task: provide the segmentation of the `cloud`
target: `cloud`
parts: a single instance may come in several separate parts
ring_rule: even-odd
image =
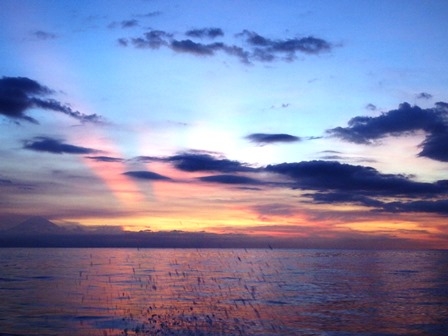
[[[120,46],[127,47],[129,42],[128,41],[128,40],[124,38],[120,38],[116,40],[118,41],[117,42]]]
[[[359,205],[373,208],[377,211],[388,212],[403,212],[432,213],[442,215],[448,215],[448,199],[401,201],[386,202],[370,197],[354,193],[340,192],[330,192],[328,193],[322,193],[306,194],[305,196],[312,198],[315,203],[322,204],[333,204],[338,203]]]
[[[127,28],[134,27],[139,25],[139,22],[137,20],[133,19],[129,20],[125,20],[121,21],[121,27],[123,28]]]
[[[224,33],[221,28],[204,28],[200,29],[193,29],[186,32],[185,35],[186,35],[193,38],[206,38],[213,39],[219,36],[224,36]]]
[[[121,158],[119,158],[104,156],[87,156],[86,158],[99,162],[108,162],[110,163],[121,162],[125,161]]]
[[[152,30],[146,33],[145,33],[143,38],[132,38],[131,41],[132,45],[137,48],[143,48],[158,49],[162,46],[166,46],[169,45],[169,40],[173,35],[166,32],[159,30]],[[119,41],[128,41],[125,39],[119,39]]]
[[[308,54],[319,54],[324,52],[328,52],[332,49],[332,45],[328,42],[322,39],[311,36],[299,38],[283,39],[278,39],[274,40],[264,37],[253,31],[244,30],[244,31],[237,35],[238,36],[245,38],[246,43],[255,48],[253,52],[254,58],[255,58],[261,61],[272,61],[279,55],[285,55],[287,60],[294,60],[297,52]]]
[[[34,31],[30,34],[34,37],[40,40],[47,40],[56,39],[57,37],[57,35],[52,33],[40,30],[36,30],[38,31]]]
[[[128,171],[122,174],[138,179],[145,180],[162,181],[162,180],[166,181],[171,180],[170,178],[150,171]]]
[[[203,56],[204,55],[214,55],[215,51],[224,49],[224,44],[219,42],[208,44],[196,43],[189,39],[185,40],[177,41],[179,40],[173,40],[170,45],[173,50],[177,52],[181,52],[190,53]]]
[[[151,11],[153,12],[149,12],[145,14],[141,14],[133,15],[136,17],[145,18],[149,18],[158,16],[162,14],[162,12],[160,11]]]
[[[387,212],[425,212],[445,215],[444,205],[448,196],[448,180],[444,180],[432,182],[420,182],[413,180],[413,176],[398,174],[384,174],[372,167],[320,160],[275,164],[268,165],[264,167],[254,167],[238,161],[232,161],[216,153],[204,151],[190,151],[167,157],[137,157],[136,160],[143,162],[165,162],[182,171],[189,172],[214,172],[218,174],[198,177],[198,181],[226,185],[243,186],[248,189],[256,190],[259,186],[265,188],[287,188],[304,190],[300,194],[305,198],[304,202],[311,202],[317,204],[348,204],[370,208],[374,211]],[[280,214],[286,215],[294,213],[294,208],[281,207],[277,203],[253,209],[262,216]],[[337,155],[342,153],[337,151],[324,151],[320,153]],[[240,173],[251,173],[250,177]],[[147,179],[152,179],[153,175],[148,175]]]
[[[12,180],[6,179],[4,179],[0,178],[0,185],[10,185],[12,184]]]
[[[241,162],[229,160],[225,158],[213,156],[207,153],[205,153],[198,151],[200,152],[187,152],[164,158],[158,160],[169,162],[176,168],[183,171],[190,172],[208,171],[213,172],[233,173],[238,172],[245,172],[254,171],[255,169]]]
[[[391,212],[420,212],[444,215],[448,214],[448,198],[448,180],[443,180],[430,183],[413,181],[407,176],[396,174],[383,174],[371,167],[344,164],[334,161],[304,161],[306,162],[286,163],[266,166],[266,171],[283,175],[289,177],[293,182],[293,188],[313,191],[302,195],[311,199],[314,204],[350,204],[368,207],[376,211]],[[392,197],[396,201],[390,201]]]
[[[384,204],[383,208],[387,211],[394,212],[420,212],[440,214],[444,215],[448,215],[448,202],[447,198],[442,200],[422,200],[407,202],[393,202]]]
[[[249,177],[236,175],[227,174],[223,174],[221,175],[215,175],[200,177],[199,180],[206,182],[225,184],[240,185],[240,184],[245,185],[254,185],[261,184],[261,181]]]
[[[376,117],[358,116],[351,119],[348,123],[348,127],[338,127],[326,131],[330,135],[350,142],[362,144],[372,144],[377,140],[387,136],[399,136],[405,134],[411,134],[421,130],[427,134],[426,138],[420,146],[422,150],[418,155],[441,161],[448,161],[448,144],[446,140],[448,137],[448,104],[444,102],[437,102],[434,107],[425,109],[405,103],[400,104],[398,109],[389,111]]]
[[[86,115],[78,111],[74,111],[67,105],[63,104],[56,100],[52,99],[44,99],[43,97],[54,93],[54,91],[31,79],[24,77],[2,77],[0,80],[0,114],[12,119],[19,120],[23,120],[38,124],[37,120],[24,113],[31,108],[39,108],[62,113],[81,122],[101,122],[102,118],[98,114]]]
[[[427,100],[432,98],[433,96],[431,94],[424,92],[420,92],[422,93],[416,94],[416,98],[419,99],[425,99]]]
[[[274,165],[268,165],[265,169],[269,172],[280,174],[291,178],[294,182],[296,188],[326,192],[334,191],[343,192],[357,192],[358,194],[372,196],[388,196],[437,195],[447,193],[447,188],[440,182],[430,183],[416,182],[411,180],[406,176],[394,174],[383,174],[371,167],[357,165],[343,164],[336,161],[306,161],[295,163],[285,163]]]
[[[249,134],[249,135],[245,137],[252,142],[262,145],[276,143],[286,143],[297,142],[301,140],[299,137],[287,134],[274,134],[258,133]]]
[[[46,152],[56,154],[89,154],[98,153],[99,151],[94,149],[77,146],[65,143],[57,139],[52,138],[48,137],[37,137],[32,140],[25,140],[23,148],[30,150],[41,152]]]
[[[364,195],[352,192],[340,191],[334,192],[321,192],[310,194],[306,194],[303,196],[311,197],[315,203],[322,204],[333,204],[338,203],[351,204],[355,204],[370,207],[382,207],[384,204],[384,202],[375,199]]]
[[[212,43],[203,43],[192,40],[205,38],[216,39],[225,35],[222,29],[215,27],[189,30],[184,34],[190,38],[181,40],[174,38],[174,34],[159,30],[151,30],[145,33],[143,37],[123,38],[118,39],[119,45],[126,46],[130,44],[137,48],[144,48],[157,49],[161,47],[166,47],[180,53],[189,53],[198,56],[214,56],[218,51],[237,58],[243,63],[250,64],[255,61],[262,62],[270,62],[281,59],[291,61],[295,59],[297,53],[313,55],[331,51],[333,47],[332,44],[322,39],[309,36],[309,37],[286,39],[268,39],[256,33],[245,30],[235,36],[239,38],[243,37],[243,43],[241,46],[241,39],[237,39],[236,44],[229,44],[219,41]]]
[[[368,110],[372,111],[376,111],[377,110],[377,106],[373,104],[369,103],[370,104],[367,104],[365,108]]]
[[[418,155],[421,157],[426,157],[435,160],[439,161],[448,162],[448,132],[441,132],[439,133],[431,134],[427,136],[420,146],[422,150]]]
[[[124,29],[129,28],[135,27],[139,25],[139,24],[138,20],[132,19],[130,20],[123,20],[119,22],[112,22],[107,26],[110,28],[115,28],[118,26]]]

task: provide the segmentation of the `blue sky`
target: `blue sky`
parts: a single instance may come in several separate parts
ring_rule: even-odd
[[[143,229],[284,234],[292,232],[299,237],[333,236],[337,239],[357,234],[388,239],[395,237],[434,246],[446,246],[447,162],[448,97],[447,22],[444,16],[448,8],[446,1],[188,1],[57,1],[2,1],[0,15],[0,131],[0,178],[2,217],[6,222],[37,214],[61,223],[120,225],[129,230]]]

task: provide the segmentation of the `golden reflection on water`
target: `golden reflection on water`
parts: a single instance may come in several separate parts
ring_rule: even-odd
[[[351,333],[359,335],[383,334],[392,335],[442,335],[447,331],[448,315],[448,253],[441,251],[365,251],[297,250],[147,249],[0,249],[0,291],[3,301],[0,307],[2,332],[21,335],[131,335],[136,334],[189,335],[346,335]]]

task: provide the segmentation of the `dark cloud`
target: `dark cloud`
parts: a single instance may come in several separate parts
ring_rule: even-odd
[[[220,42],[216,42],[207,44],[195,42],[189,39],[180,41],[176,40],[172,40],[170,46],[172,50],[176,52],[189,53],[193,54],[197,56],[213,56],[216,52],[221,51],[229,55],[234,56],[240,59],[244,63],[250,63],[249,58],[250,56],[248,52],[239,47],[235,46],[230,46]]]
[[[173,34],[158,30],[153,30],[145,33],[142,37],[130,38],[132,45],[137,48],[144,48],[157,49],[163,46],[171,49],[176,52],[189,53],[198,56],[211,56],[218,52],[222,52],[228,55],[236,57],[242,62],[246,64],[250,64],[254,61],[269,62],[279,59],[278,56],[285,60],[291,61],[295,59],[297,53],[314,54],[330,51],[333,47],[330,43],[320,38],[310,37],[287,39],[278,39],[274,40],[268,39],[254,32],[250,32],[246,30],[236,35],[236,37],[243,37],[246,45],[234,45],[221,42],[208,43],[208,44],[196,42],[190,39],[181,40],[175,39]],[[224,32],[219,28],[205,28],[201,29],[193,29],[186,32],[186,35],[191,38],[206,38],[215,39],[224,35]],[[128,46],[128,39],[122,38],[117,41],[122,46]]]
[[[33,37],[34,37],[40,40],[47,40],[56,39],[57,37],[57,35],[52,33],[40,30],[38,30],[31,33]]]
[[[281,134],[283,133],[277,134],[255,133],[246,136],[246,139],[250,140],[252,142],[262,145],[276,143],[286,143],[297,142],[301,140],[299,137],[287,134]]]
[[[319,161],[307,161],[295,163],[285,163],[274,165],[267,165],[266,171],[284,175],[287,176],[293,180],[296,188],[326,192],[332,191],[347,192],[355,192],[370,196],[400,196],[423,195],[432,195],[443,194],[447,192],[447,187],[440,183],[429,183],[417,182],[410,180],[407,176],[392,174],[382,174],[372,167],[344,164],[334,161]]]
[[[333,161],[307,161],[309,162],[287,163],[266,166],[266,171],[284,175],[290,178],[294,183],[293,188],[314,191],[303,195],[311,199],[313,203],[322,204],[350,204],[368,207],[376,211],[393,212],[416,212],[433,213],[443,215],[447,214],[448,180],[437,181],[432,183],[418,182],[412,180],[408,176],[393,174],[383,174],[371,167],[350,165]],[[400,200],[390,202],[391,198]]]
[[[412,106],[407,103],[402,103],[397,110],[393,110],[376,117],[358,116],[351,119],[348,123],[348,127],[338,127],[327,131],[329,134],[354,143],[372,143],[373,140],[379,139],[388,135],[397,135],[415,132],[421,130],[431,133],[440,128],[446,128],[446,111],[437,108],[429,109],[422,109],[417,106]]]
[[[439,132],[441,133],[429,134],[420,146],[422,150],[418,155],[421,157],[426,157],[435,160],[439,161],[448,162],[448,132]]]
[[[305,196],[312,198],[315,203],[322,204],[333,204],[338,203],[359,205],[373,208],[377,211],[386,212],[403,212],[430,213],[442,215],[448,215],[448,199],[402,201],[386,202],[370,197],[354,193],[338,192],[329,192],[325,193],[306,194]]]
[[[279,54],[286,56],[286,60],[294,60],[297,52],[308,54],[319,54],[323,52],[327,52],[332,49],[332,45],[328,42],[322,39],[309,36],[309,37],[286,39],[281,39],[273,40],[262,36],[255,32],[244,30],[243,32],[237,35],[238,36],[245,38],[246,43],[254,48],[253,55],[254,58],[261,61],[273,61]]]
[[[144,180],[151,180],[156,181],[156,180],[160,181],[164,180],[165,181],[171,180],[170,178],[150,171],[129,171],[122,174],[129,176],[133,178]]]
[[[218,42],[209,44],[197,43],[189,39],[185,40],[180,40],[182,41],[174,40],[171,43],[171,47],[174,51],[179,52],[191,53],[197,55],[203,56],[204,55],[213,55],[216,51],[224,49],[224,44]]]
[[[54,91],[29,78],[23,77],[2,77],[0,80],[0,114],[12,119],[23,120],[34,123],[38,123],[37,120],[24,113],[31,108],[39,108],[62,113],[81,122],[101,122],[101,117],[95,114],[90,115],[86,115],[78,111],[74,111],[67,105],[63,104],[56,100],[42,98],[48,95],[54,93]]]
[[[6,179],[4,179],[0,178],[0,185],[10,185],[12,184],[12,180]]]
[[[57,139],[52,138],[48,137],[37,137],[32,140],[25,140],[23,148],[30,150],[41,152],[47,152],[57,154],[89,154],[98,153],[99,151],[94,149],[88,148],[67,144]]]
[[[43,109],[55,111],[63,113],[70,117],[71,117],[82,122],[101,122],[102,118],[96,114],[86,115],[78,111],[73,111],[70,107],[59,102],[53,99],[42,100],[40,99],[33,99],[35,106]]]
[[[424,92],[422,92],[416,95],[417,100],[418,99],[425,99],[427,100],[432,98],[433,96],[431,94]]]
[[[177,169],[187,172],[214,172],[218,174],[199,177],[199,181],[218,184],[241,186],[248,189],[255,190],[259,187],[266,188],[287,188],[303,190],[302,195],[315,204],[347,204],[366,207],[378,212],[424,212],[445,215],[443,207],[446,203],[448,195],[448,180],[444,180],[432,182],[420,182],[413,180],[414,176],[395,174],[384,174],[369,166],[346,164],[335,161],[325,161],[321,160],[276,164],[269,165],[265,167],[254,167],[238,161],[232,161],[216,153],[199,151],[190,151],[167,157],[154,157],[148,156],[135,158],[142,162],[150,162],[154,161],[172,164]],[[286,215],[293,212],[294,208],[287,208],[271,204],[265,208],[255,209],[259,216],[281,214]],[[320,153],[332,155],[342,154],[338,151],[328,150]],[[240,173],[251,173],[250,177]],[[147,179],[152,179],[153,175],[149,175]]]
[[[311,194],[307,194],[303,196],[311,197],[315,203],[324,204],[333,204],[337,203],[352,204],[360,205],[370,207],[382,207],[384,204],[384,202],[375,199],[361,194],[351,192],[339,191],[334,192],[320,192]]]
[[[157,49],[163,46],[169,46],[169,41],[173,35],[166,32],[158,30],[153,30],[144,34],[144,38],[132,38],[131,41],[133,46],[137,48],[144,48]],[[123,40],[122,38],[118,41]]]
[[[412,106],[407,103],[400,104],[399,108],[380,115],[376,117],[359,116],[351,119],[348,123],[348,127],[339,127],[332,129],[326,131],[331,135],[347,141],[362,144],[370,144],[377,140],[387,136],[398,136],[404,134],[411,134],[417,131],[424,131],[427,135],[425,141],[421,144],[422,150],[418,155],[441,161],[448,161],[448,144],[446,140],[448,137],[448,104],[443,102],[437,102],[433,108],[423,109],[417,106]]]
[[[255,169],[241,162],[229,160],[225,158],[213,156],[207,153],[197,152],[187,152],[161,159],[166,162],[170,162],[173,166],[182,171],[193,172],[205,171],[229,173],[254,171]]]
[[[253,185],[262,184],[259,180],[244,176],[235,175],[227,174],[223,174],[221,175],[215,175],[200,177],[199,180],[206,182],[225,184],[238,185]]]
[[[104,156],[87,156],[86,158],[99,162],[108,162],[110,163],[121,162],[125,161],[123,159],[119,158]]]
[[[384,204],[383,209],[387,211],[394,212],[417,212],[432,213],[444,215],[448,215],[448,199],[443,199],[441,200],[422,200],[407,202],[393,202]]]
[[[185,35],[186,35],[193,38],[208,38],[212,39],[216,38],[220,36],[224,36],[224,32],[219,28],[204,28],[202,29],[193,29],[186,32]]]

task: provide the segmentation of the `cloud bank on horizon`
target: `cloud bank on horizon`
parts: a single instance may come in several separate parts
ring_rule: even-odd
[[[0,204],[3,219],[40,215],[62,223],[115,224],[134,230],[182,230],[287,236],[292,235],[298,239],[348,239],[352,237],[399,239],[405,246],[448,247],[446,220],[448,213],[448,97],[445,92],[448,46],[441,31],[448,25],[440,13],[447,7],[441,3],[428,4],[425,14],[398,1],[385,11],[375,4],[357,4],[343,10],[337,3],[320,10],[312,1],[303,1],[302,5],[247,2],[238,14],[227,2],[203,5],[200,9],[177,2],[173,7],[157,1],[127,7],[115,2],[107,9],[95,0],[72,10],[59,4],[23,4],[24,9],[40,14],[19,28],[14,22],[19,14],[12,1],[6,1],[1,33],[8,45],[0,45],[4,65],[0,65],[0,153],[4,159],[0,164]],[[251,20],[239,13],[254,12]],[[413,57],[416,48],[424,57]],[[424,5],[411,0],[415,9]],[[48,13],[46,22],[39,16]]]

